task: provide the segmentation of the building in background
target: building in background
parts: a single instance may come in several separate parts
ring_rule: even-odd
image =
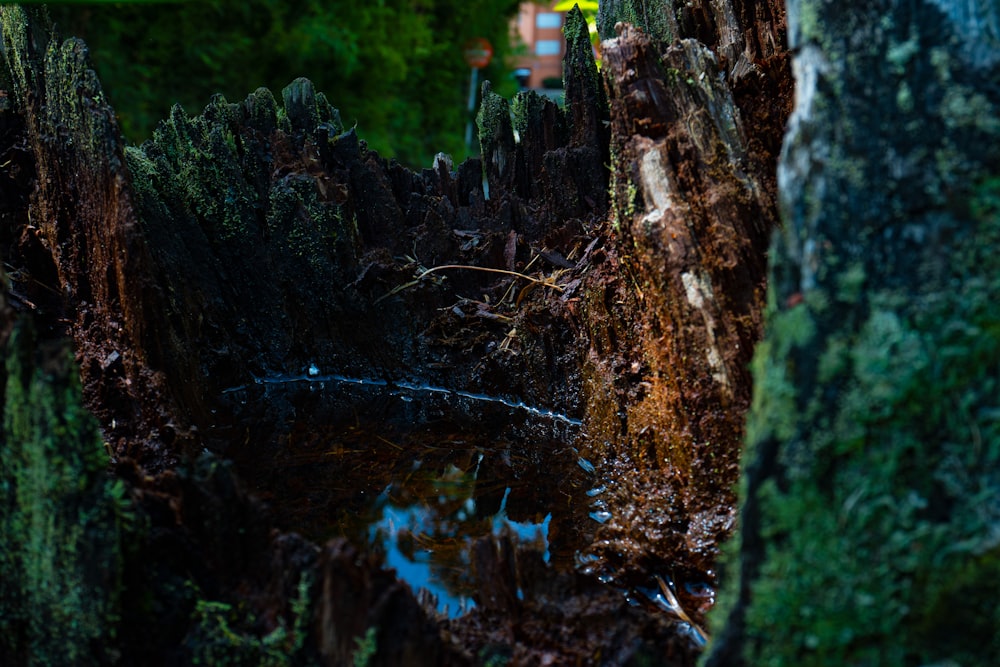
[[[515,59],[515,72],[523,87],[537,89],[562,87],[562,59],[565,47],[565,42],[562,30],[566,13],[551,10],[559,2],[549,2],[543,5],[525,1],[520,6],[515,28],[518,36],[527,48],[527,53]]]

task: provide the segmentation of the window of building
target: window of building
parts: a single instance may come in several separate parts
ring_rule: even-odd
[[[542,29],[560,28],[562,25],[562,15],[558,13],[545,12],[537,14],[536,19],[536,24],[537,28]]]
[[[535,45],[535,53],[539,56],[561,55],[561,40],[538,40]]]

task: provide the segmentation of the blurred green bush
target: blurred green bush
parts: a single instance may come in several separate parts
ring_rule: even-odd
[[[517,11],[518,0],[377,0],[361,3],[342,0],[193,0],[179,3],[77,5],[52,6],[49,11],[61,36],[81,36],[90,46],[92,60],[129,142],[142,143],[174,103],[180,103],[190,115],[201,111],[214,93],[221,93],[231,102],[239,101],[261,85],[278,92],[297,76],[311,78],[317,90],[325,92],[348,126],[357,123],[360,135],[375,149],[412,167],[429,166],[435,153],[445,151],[460,159],[465,157],[463,141],[470,70],[463,58],[462,45],[472,37],[486,37],[493,44],[495,57],[479,78],[491,79],[500,94],[511,95],[517,88],[504,63],[510,51],[510,20]]]

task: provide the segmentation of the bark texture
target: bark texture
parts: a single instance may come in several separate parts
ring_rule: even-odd
[[[790,0],[788,18],[797,90],[779,171],[784,226],[773,243],[767,333],[754,360],[755,398],[749,421],[742,489],[742,529],[730,561],[739,571],[717,614],[726,629],[712,648],[708,665],[931,664],[984,665],[994,663],[998,648],[996,599],[1000,550],[1000,433],[997,429],[997,372],[1000,367],[1000,330],[995,305],[1000,289],[997,259],[1000,108],[1000,14],[995,3],[891,2],[835,4],[809,0]]]
[[[589,567],[630,587],[649,584],[629,577],[669,565],[684,604],[697,609],[699,602],[682,592],[694,585],[713,584],[718,543],[732,532],[744,415],[751,398],[750,360],[761,330],[765,290],[766,249],[777,218],[775,170],[782,122],[790,107],[790,71],[780,44],[783,14],[777,3],[766,8],[771,21],[758,21],[718,2],[702,9],[719,13],[708,33],[703,21],[674,21],[691,7],[664,6],[645,22],[652,35],[620,21],[636,19],[636,6],[611,3],[603,6],[598,25],[613,26],[615,36],[601,44],[611,107],[613,178],[612,247],[620,278],[610,282],[604,299],[589,301],[588,414],[593,416],[591,436],[608,444],[606,455],[618,495],[609,520],[590,551],[598,559]],[[747,36],[767,31],[768,39]]]

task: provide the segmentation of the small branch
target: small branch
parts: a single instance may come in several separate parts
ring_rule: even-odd
[[[550,279],[539,279],[520,273],[508,270],[467,265],[452,265],[436,266],[423,271],[413,280],[398,286],[376,300],[376,304],[388,297],[404,289],[414,286],[430,274],[442,270],[461,269],[503,274],[524,279],[532,283],[553,289],[559,292],[564,292],[563,287],[556,284]]]
[[[521,278],[537,284],[551,288],[562,293],[563,288],[553,282],[541,279],[534,278],[524,274],[508,270],[492,268],[463,265],[441,265],[426,270],[417,276],[417,280],[421,280],[430,273],[440,270],[453,269],[464,269],[503,274]]]

